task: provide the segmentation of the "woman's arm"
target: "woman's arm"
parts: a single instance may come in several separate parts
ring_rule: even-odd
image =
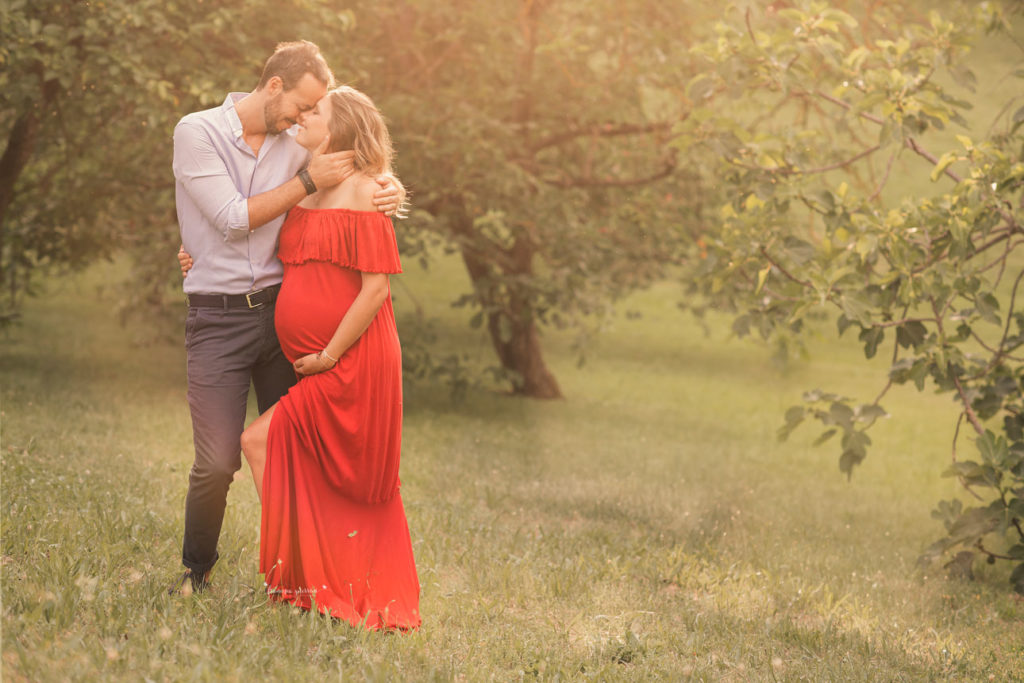
[[[299,375],[312,375],[332,368],[341,357],[369,326],[389,294],[388,274],[363,272],[361,290],[349,308],[323,352],[316,354],[309,354],[295,361],[294,367]]]

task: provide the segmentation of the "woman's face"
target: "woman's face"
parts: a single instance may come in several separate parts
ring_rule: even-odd
[[[296,141],[304,147],[310,150],[316,149],[322,142],[329,132],[328,125],[331,114],[330,95],[326,95],[317,102],[313,109],[300,115],[299,122],[300,127],[296,136]]]

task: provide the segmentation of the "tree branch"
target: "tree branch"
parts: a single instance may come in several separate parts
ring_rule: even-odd
[[[850,165],[871,154],[880,149],[880,145],[876,145],[865,150],[846,160],[820,167],[807,169],[803,169],[790,165],[785,167],[773,168],[769,168],[761,166],[745,164],[732,160],[728,160],[731,164],[748,170],[759,171],[771,174],[788,175],[813,175],[839,169]]]
[[[676,170],[677,164],[674,158],[669,158],[662,169],[647,176],[630,178],[622,178],[606,177],[602,178],[565,176],[561,178],[539,178],[544,182],[550,185],[564,189],[590,187],[627,187],[646,184],[662,179],[670,175]],[[530,172],[526,166],[520,164],[524,169]]]
[[[765,247],[760,247],[760,252],[768,262],[772,266],[781,272],[785,276],[792,281],[806,288],[813,289],[813,284],[808,281],[804,281],[797,278],[790,273],[773,259],[768,253]]]
[[[984,435],[984,430],[966,395],[959,377],[948,364],[945,369],[953,380],[955,386],[960,400],[964,407],[964,411],[975,430],[978,435]],[[930,298],[933,311],[937,317],[936,324],[939,335],[939,341],[941,346],[945,347],[945,334],[939,310],[934,298]]]
[[[1003,555],[992,552],[984,548],[981,540],[979,539],[976,544],[976,546],[981,552],[990,557],[998,559],[1011,560],[1018,559],[1005,555]]]
[[[646,124],[624,124],[598,123],[582,125],[557,134],[551,135],[532,144],[529,148],[532,154],[549,147],[561,145],[581,137],[609,137],[642,134],[656,132],[668,132],[671,128],[674,122],[657,122]]]
[[[1024,276],[1024,269],[1022,269],[1015,280],[1012,288],[1011,297],[1008,309],[1006,322],[1001,340],[998,347],[999,351],[990,363],[990,370],[1006,354],[1005,349],[1006,341],[1010,330],[1011,324],[1014,319],[1013,314],[1018,289]]]
[[[960,430],[965,414],[963,410],[958,417],[953,438],[952,440],[951,459],[954,464],[957,463],[956,448]],[[984,498],[974,491],[966,482],[962,476],[957,476],[957,479],[961,486],[976,499],[980,501]]]
[[[931,317],[929,318],[906,318],[898,320],[881,323],[876,323],[872,326],[882,328],[896,327],[911,322],[937,322],[937,318]]]
[[[868,202],[875,201],[879,197],[884,187],[887,183],[895,160],[898,156],[900,151],[898,148],[889,158],[886,167],[886,169],[881,180],[872,194],[868,198]]]
[[[886,384],[872,403],[877,406],[882,398],[884,397],[894,384],[894,382],[891,373]],[[893,344],[893,351],[890,366],[894,366],[898,359],[899,349],[899,342],[898,335]],[[909,307],[905,307],[903,314],[904,316],[909,308]]]
[[[904,138],[904,144],[916,153],[929,161],[934,165],[938,163],[938,158],[933,155],[922,147],[913,136],[908,136]],[[815,95],[845,109],[850,110],[853,106],[840,99],[821,91],[815,91]],[[859,112],[858,116],[862,117],[879,125],[884,125],[885,121],[879,117],[866,112]],[[958,183],[962,182],[963,178],[948,168],[943,173]]]

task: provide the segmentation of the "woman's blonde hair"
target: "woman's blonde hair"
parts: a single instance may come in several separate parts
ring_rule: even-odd
[[[355,150],[354,166],[357,171],[373,175],[391,172],[391,164],[394,154],[391,138],[383,118],[371,99],[365,94],[349,86],[340,86],[330,92],[331,115],[328,127],[331,136],[330,151]]]

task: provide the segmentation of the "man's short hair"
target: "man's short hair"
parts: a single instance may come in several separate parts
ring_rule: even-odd
[[[280,43],[276,46],[275,51],[266,62],[257,89],[262,89],[272,77],[277,76],[281,78],[285,90],[292,90],[307,72],[330,89],[334,83],[334,77],[317,45],[306,40]]]

